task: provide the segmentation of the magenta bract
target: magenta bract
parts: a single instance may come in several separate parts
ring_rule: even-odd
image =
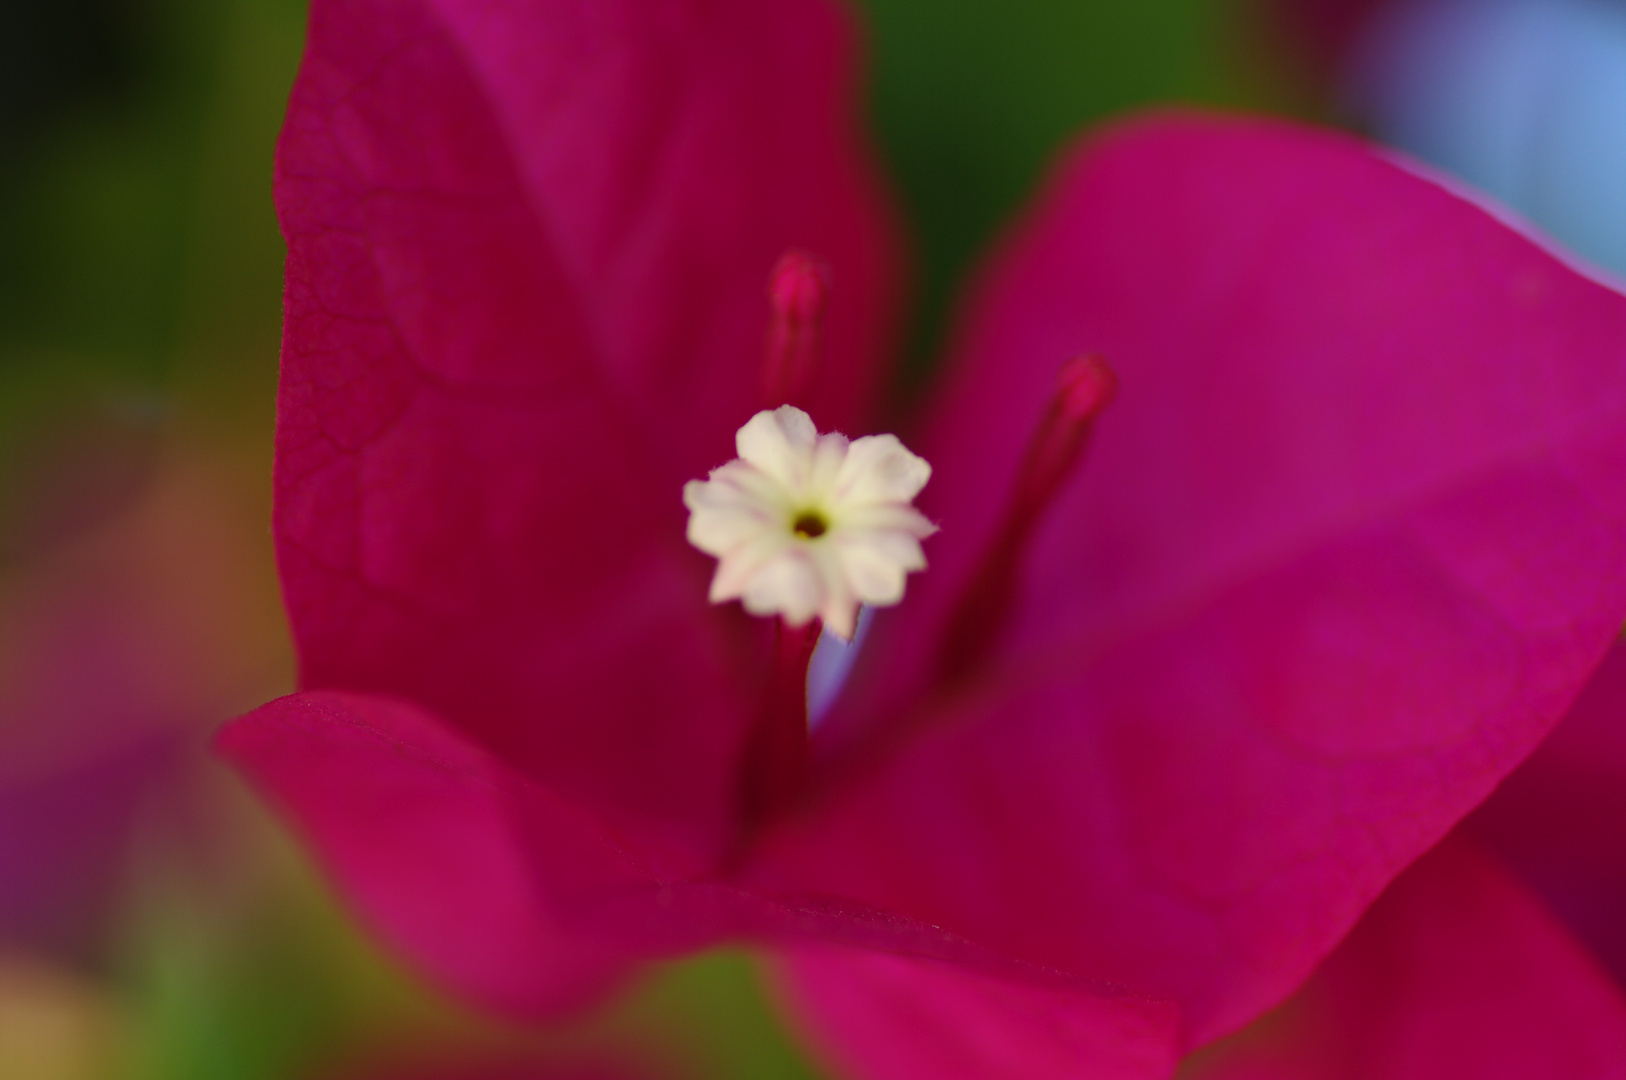
[[[288,815],[366,920],[434,978],[491,1006],[540,1015],[581,1002],[639,959],[740,937],[786,950],[787,995],[861,1076],[941,1076],[920,1011],[977,1016],[975,1074],[1166,1076],[1183,1052],[1244,1024],[1293,993],[1394,877],[1487,795],[1568,709],[1626,616],[1626,301],[1467,203],[1346,137],[1263,120],[1173,115],[1128,122],[1072,150],[973,289],[947,376],[916,443],[936,470],[921,505],[943,527],[903,607],[880,614],[853,681],[814,743],[812,789],[793,811],[746,835],[738,822],[738,761],[768,662],[766,637],[736,610],[705,604],[708,560],[684,544],[679,487],[722,461],[761,384],[768,272],[787,249],[813,252],[830,268],[825,364],[805,405],[821,428],[867,433],[897,292],[895,236],[853,126],[850,49],[841,13],[816,0],[676,2],[319,1],[278,158],[277,200],[290,248],[276,483],[278,552],[306,688],[227,727],[220,748]],[[1063,361],[1089,351],[1108,357],[1121,389],[1016,566],[1003,622],[975,671],[944,673],[943,639]]]

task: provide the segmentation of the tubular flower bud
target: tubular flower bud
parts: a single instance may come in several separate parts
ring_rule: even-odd
[[[907,572],[925,569],[920,541],[937,530],[911,503],[930,477],[930,465],[888,434],[850,440],[838,433],[819,434],[806,412],[789,405],[756,414],[736,434],[738,458],[712,471],[706,481],[689,481],[683,491],[690,514],[686,536],[695,547],[720,559],[708,596],[715,604],[738,598],[753,615],[780,615],[789,626],[803,626],[816,616],[834,633],[847,640],[853,636],[858,605],[889,606],[902,600]]]

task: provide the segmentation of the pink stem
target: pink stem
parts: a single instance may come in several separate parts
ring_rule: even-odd
[[[821,357],[823,316],[828,290],[826,269],[820,261],[805,252],[791,250],[781,257],[771,272],[768,287],[771,315],[765,348],[763,376],[763,402],[766,409],[796,403],[804,396],[813,381]]]
[[[806,784],[808,765],[808,736],[806,702],[807,668],[822,628],[817,618],[799,629],[787,626],[782,619],[775,620],[773,664],[758,719],[747,739],[743,761],[741,792],[742,820],[748,830],[789,808],[801,794]]]
[[[1070,359],[1059,371],[1056,390],[1022,461],[1005,516],[952,616],[939,659],[940,682],[944,685],[961,680],[983,660],[994,639],[1007,620],[1014,595],[1017,567],[1036,525],[1074,469],[1089,440],[1095,420],[1116,395],[1117,378],[1102,358],[1091,355]]]

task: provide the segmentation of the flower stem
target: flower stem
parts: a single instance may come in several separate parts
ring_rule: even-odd
[[[763,705],[745,746],[741,777],[741,819],[748,830],[790,807],[800,795],[806,783],[808,764],[808,735],[806,701],[807,668],[822,628],[817,618],[800,628],[787,626],[783,619],[775,619],[773,662],[764,694]]]
[[[827,270],[819,260],[804,252],[792,250],[781,257],[770,274],[769,289],[771,319],[766,341],[762,391],[764,408],[800,402],[814,380],[821,357],[823,316],[827,297]]]
[[[1017,569],[1036,526],[1074,470],[1089,441],[1096,419],[1116,395],[1117,377],[1100,357],[1088,355],[1069,360],[1060,370],[1054,392],[1020,466],[1008,508],[954,612],[939,657],[940,684],[951,685],[977,669],[1006,623],[1016,592]]]

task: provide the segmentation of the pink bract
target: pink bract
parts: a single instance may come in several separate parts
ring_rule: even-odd
[[[769,660],[760,625],[705,601],[708,561],[684,544],[679,487],[722,461],[759,388],[767,271],[788,248],[815,252],[832,272],[825,368],[806,406],[823,429],[870,432],[898,285],[895,236],[853,122],[851,49],[842,13],[817,0],[671,3],[319,0],[278,157],[276,197],[290,249],[276,484],[277,545],[305,688],[227,727],[220,748],[289,816],[365,919],[433,978],[490,1006],[540,1016],[583,1002],[640,959],[741,937],[785,951],[788,994],[861,1076],[937,1076],[920,1013],[964,1017],[984,1074],[1166,1076],[1182,1053],[1246,1023],[1296,990],[1390,881],[1487,795],[1566,712],[1626,617],[1626,302],[1480,211],[1345,137],[1275,122],[1170,114],[1127,123],[1073,149],[973,288],[945,385],[911,444],[935,466],[922,506],[943,528],[902,608],[881,613],[852,683],[815,741],[811,794],[740,847],[736,766]],[[1017,568],[1009,613],[980,668],[940,679],[941,636],[1008,499],[1013,473],[1063,360],[1089,350],[1109,357],[1122,389]]]
[[[1518,871],[1581,938],[1621,985],[1626,985],[1626,925],[1620,915],[1626,908],[1626,643],[1617,642],[1560,726],[1463,826]]]
[[[1289,1003],[1256,1027],[1216,1047],[1190,1066],[1186,1080],[1423,1080],[1450,1075],[1494,1080],[1536,1077],[1626,1078],[1626,1006],[1619,989],[1519,883],[1465,841],[1454,837],[1421,859],[1376,902],[1351,935]]]

